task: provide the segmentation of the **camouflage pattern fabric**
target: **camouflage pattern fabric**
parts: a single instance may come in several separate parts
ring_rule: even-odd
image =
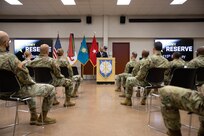
[[[0,67],[1,69],[5,69],[11,71],[16,74],[19,80],[21,87],[21,88],[18,93],[21,95],[32,96],[30,97],[40,96],[44,97],[43,103],[42,110],[47,112],[51,107],[52,105],[55,92],[54,86],[45,84],[36,84],[32,79],[30,76],[27,68],[22,66],[22,63],[18,60],[16,56],[12,54],[0,51]],[[36,103],[34,98],[32,98],[32,99],[28,101],[28,105],[31,112],[35,110],[36,108]]]
[[[171,72],[172,68],[184,67],[185,63],[185,61],[184,60],[180,58],[181,59],[176,59],[172,60],[169,64],[169,68],[166,70],[164,78],[164,81],[166,85],[169,84],[169,83],[171,79],[171,75],[172,77]]]
[[[65,87],[65,91],[66,97],[71,97],[71,93],[73,89],[73,84],[71,80],[70,79],[66,79],[61,73],[59,66],[55,60],[50,57],[42,55],[40,55],[37,57],[32,61],[31,62],[28,66],[35,67],[46,67],[51,68],[52,73],[51,73],[53,80],[51,84],[56,87],[61,86]]]
[[[204,55],[199,55],[199,56],[193,59],[189,62],[187,63],[187,67],[192,68],[204,67]]]
[[[119,89],[121,88],[121,85],[123,81],[123,78],[127,76],[127,77],[132,75],[130,74],[132,73],[128,73],[130,69],[130,68],[134,67],[139,63],[135,60],[131,60],[126,64],[125,68],[124,73],[118,74],[116,77],[116,88]],[[133,69],[132,72],[133,74]]]
[[[134,86],[145,86],[147,85],[147,81],[146,83],[145,80],[146,74],[147,74],[149,69],[155,67],[167,68],[169,67],[169,63],[168,60],[163,57],[160,52],[158,52],[156,53],[147,59],[142,61],[141,62],[140,69],[135,77],[128,77],[126,83],[126,92],[127,92],[126,96],[127,98],[131,98],[132,97],[133,89]],[[146,98],[149,93],[150,92],[145,92],[148,90],[145,90],[143,97],[143,99],[147,99]]]
[[[181,126],[180,119],[179,109],[187,111],[192,112],[199,115],[204,116],[204,96],[202,93],[188,89],[172,86],[166,86],[158,90],[159,91],[161,100],[161,110],[165,125],[167,128],[168,129],[176,131],[176,130],[180,130]],[[199,119],[202,125],[203,123],[204,125],[204,120],[200,117]],[[202,90],[204,91],[204,85],[201,86]]]
[[[70,77],[68,78],[75,82],[74,89],[74,90],[78,90],[79,87],[81,83],[82,79],[80,75],[73,75],[73,71],[71,66],[68,60],[65,58],[61,56],[59,58],[58,56],[57,63],[58,65],[62,67],[67,67],[68,68],[68,72]]]

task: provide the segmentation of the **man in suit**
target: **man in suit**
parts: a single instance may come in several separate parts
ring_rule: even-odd
[[[97,52],[96,57],[104,57],[104,58],[108,57],[107,52],[104,51],[103,47],[100,47],[99,52]]]

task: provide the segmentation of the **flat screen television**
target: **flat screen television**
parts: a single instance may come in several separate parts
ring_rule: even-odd
[[[48,44],[49,46],[49,56],[52,57],[52,54],[53,40],[51,39],[38,38],[34,39],[30,38],[32,39],[14,39],[14,52],[16,56],[17,56],[19,60],[23,61],[25,59],[23,54],[24,54],[25,51],[30,51],[32,54],[32,59],[33,59],[37,56],[39,55],[40,51],[40,45],[44,44]]]
[[[182,59],[184,59],[186,61],[191,61],[189,60],[193,59],[193,39],[191,38],[159,38],[154,40],[156,41],[154,42],[158,42],[158,41],[162,43],[163,49],[162,53],[164,57],[168,59],[170,62],[172,59],[172,54],[177,51],[178,53],[179,51],[182,55]]]

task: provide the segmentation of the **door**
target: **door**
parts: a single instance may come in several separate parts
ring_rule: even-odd
[[[130,43],[113,43],[112,45],[112,49],[113,57],[115,57],[115,61],[116,63],[115,68],[116,72],[115,70],[116,73],[114,74],[119,74],[124,72],[125,67],[126,63],[130,60]]]

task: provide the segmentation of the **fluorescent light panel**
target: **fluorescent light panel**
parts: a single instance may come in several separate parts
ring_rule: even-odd
[[[188,0],[174,0],[169,4],[172,5],[180,5],[186,2]]]
[[[61,0],[64,5],[76,5],[76,4],[74,0]]]
[[[12,5],[24,5],[18,0],[5,0],[6,2]]]
[[[129,5],[131,0],[117,0],[117,5]]]

